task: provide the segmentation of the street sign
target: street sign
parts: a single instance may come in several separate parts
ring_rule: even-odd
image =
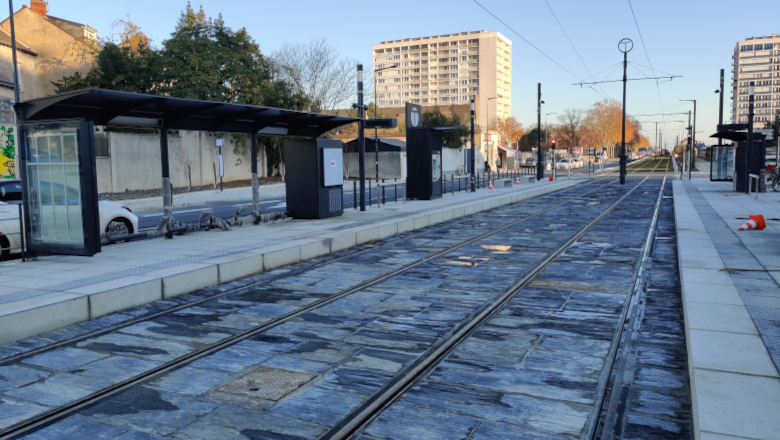
[[[412,128],[422,128],[422,110],[421,106],[416,104],[406,103],[406,125],[407,129]]]

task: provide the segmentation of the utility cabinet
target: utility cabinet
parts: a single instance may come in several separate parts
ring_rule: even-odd
[[[407,199],[416,200],[429,200],[441,197],[443,188],[442,169],[442,150],[443,134],[440,129],[430,128],[407,129],[407,177],[406,181],[407,191]]]
[[[284,141],[286,198],[287,210],[291,217],[301,219],[319,219],[343,215],[343,175],[344,171],[342,145],[340,141],[321,139],[298,139]]]

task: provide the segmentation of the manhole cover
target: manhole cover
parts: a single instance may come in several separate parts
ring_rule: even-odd
[[[277,401],[286,395],[294,391],[314,378],[315,374],[295,372],[265,367],[261,367],[241,377],[218,388],[217,391],[234,394],[243,395],[255,398]]]

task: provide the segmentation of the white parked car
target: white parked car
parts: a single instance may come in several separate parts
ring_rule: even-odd
[[[555,165],[555,168],[558,169],[568,170],[574,166],[574,164],[569,162],[569,159],[565,158],[561,158]]]
[[[574,168],[583,168],[584,166],[584,162],[581,157],[577,156],[579,157],[573,157],[572,161],[573,161]]]
[[[22,201],[22,189],[20,180],[0,180],[0,260],[5,260],[12,254],[21,253],[21,243],[19,235],[19,210],[17,205]],[[130,208],[119,203],[111,201],[102,200],[98,202],[100,227],[102,231],[107,231],[110,226],[117,229],[120,234],[130,234],[138,231],[138,217],[132,213]]]

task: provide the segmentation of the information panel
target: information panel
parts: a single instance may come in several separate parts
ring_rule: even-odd
[[[97,202],[93,125],[85,121],[49,123],[21,125],[21,163],[27,251],[43,254],[92,255],[100,251],[99,213]]]

